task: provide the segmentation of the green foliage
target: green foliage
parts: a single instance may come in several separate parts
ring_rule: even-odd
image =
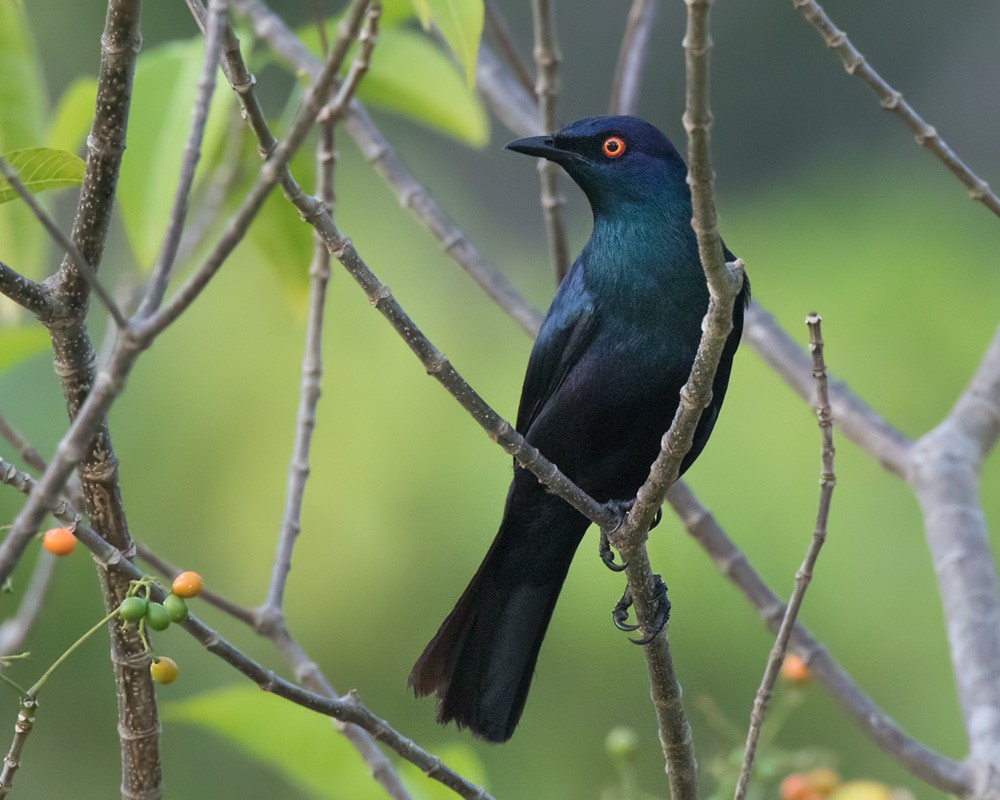
[[[14,367],[34,356],[45,351],[49,347],[50,339],[45,329],[38,324],[6,328],[0,328],[0,375],[4,375]]]
[[[397,114],[474,147],[483,147],[488,139],[489,129],[487,116],[479,97],[465,81],[454,63],[432,39],[402,25],[413,16],[411,10],[397,2],[388,6],[395,11],[383,15],[378,43],[373,52],[369,69],[356,91],[358,99],[372,107]],[[297,31],[302,40],[317,56],[321,55],[320,37],[314,25]]]
[[[475,86],[475,69],[484,20],[484,7],[483,0],[412,0],[414,8],[424,28],[429,29],[432,23],[436,25],[463,68],[469,87]]]
[[[427,37],[404,28],[389,28],[380,33],[380,43],[375,49],[369,71],[359,87],[358,98],[372,106],[401,114],[432,129],[445,133],[471,146],[483,147],[488,139],[488,121],[478,95],[471,91],[456,71],[453,63]]]
[[[48,146],[73,152],[77,152],[84,141],[93,116],[96,99],[96,81],[91,77],[80,77],[75,80],[64,90],[50,116],[46,140]]]
[[[334,726],[329,718],[283,700],[252,686],[241,685],[217,689],[182,701],[162,705],[162,713],[164,720],[200,726],[226,739],[254,760],[265,764],[279,773],[290,783],[311,796],[333,800],[377,800],[386,794],[371,778],[369,770],[360,759],[354,747]],[[455,795],[438,783],[429,780],[412,765],[407,765],[399,771],[415,800],[447,800]],[[481,783],[483,779],[482,765],[468,747],[452,747],[440,755],[444,761],[470,780]]]
[[[28,191],[35,193],[43,191],[81,185],[83,180],[85,165],[82,159],[67,151],[46,147],[29,147],[8,152],[2,156],[16,172]],[[0,204],[5,203],[18,198],[17,191],[0,177]]]
[[[0,152],[38,145],[43,139],[47,97],[43,70],[24,9],[20,4],[0,0]],[[28,208],[21,203],[14,203],[0,209],[0,240],[3,244],[3,260],[31,278],[39,276],[45,245],[45,233]]]
[[[137,63],[128,133],[128,144],[124,157],[117,195],[127,237],[141,267],[148,268],[153,264],[173,201],[192,115],[198,75],[202,65],[203,43],[200,38],[173,42],[141,54]],[[202,145],[202,160],[194,188],[205,175],[204,165],[225,143],[226,121],[235,100],[232,92],[223,86],[218,88],[213,99]]]

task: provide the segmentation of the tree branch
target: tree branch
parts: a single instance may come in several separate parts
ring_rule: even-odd
[[[793,592],[783,614],[774,645],[771,650],[760,686],[756,694],[740,772],[735,792],[735,800],[743,800],[748,790],[752,767],[760,734],[778,673],[784,659],[796,620],[807,590],[819,552],[825,542],[832,494],[836,481],[834,470],[834,449],[832,437],[832,419],[828,393],[826,367],[824,359],[820,317],[813,312],[805,319],[810,331],[810,349],[812,353],[813,373],[816,383],[816,403],[815,407],[822,438],[822,461],[819,504],[816,525],[805,558],[796,574]]]
[[[0,174],[32,212],[57,246],[61,248],[95,293],[119,328],[126,326],[125,319],[110,294],[103,288],[94,270],[86,260],[74,242],[67,237],[48,213],[38,202],[21,180],[17,172],[8,164],[4,158],[0,157]],[[49,313],[54,310],[50,306]]]
[[[541,322],[541,314],[528,303],[497,268],[487,260],[439,206],[430,194],[400,159],[359,102],[353,101],[349,104],[345,119],[346,128],[366,159],[388,183],[402,206],[411,210],[433,236],[443,243],[446,254],[454,261],[502,308],[532,336],[536,334]],[[315,76],[320,62],[302,44],[284,22],[259,0],[234,0],[234,9],[249,20],[255,34],[263,40],[296,70]],[[241,87],[253,85],[239,54],[238,41],[235,48],[226,48],[226,57],[238,95],[242,98]],[[262,141],[271,134],[253,123],[254,134]],[[261,112],[258,118],[266,129],[266,123]],[[246,76],[245,82],[235,79],[241,74]],[[483,56],[481,47],[480,67]],[[250,121],[255,119],[251,111]]]
[[[980,463],[1000,435],[1000,332],[999,328],[977,371],[945,420],[918,440],[913,449],[910,482],[918,498],[924,518],[925,532],[942,599],[954,674],[972,757],[991,767],[995,775],[1000,773],[1000,686],[996,678],[1000,671],[1000,590],[989,533],[980,503]]]
[[[210,0],[206,23],[204,57],[196,88],[196,94],[191,123],[185,145],[179,178],[165,233],[156,262],[153,268],[146,293],[137,312],[139,317],[146,317],[158,309],[163,299],[171,271],[176,258],[188,211],[188,202],[196,170],[201,154],[201,148],[210,105],[215,89],[217,67],[223,31],[226,25],[225,0]]]
[[[910,737],[852,681],[850,677],[833,659],[825,648],[800,624],[796,622],[791,637],[792,646],[808,663],[811,673],[827,686],[833,697],[876,744],[913,774],[944,791],[964,797],[972,795],[977,785],[977,777],[969,766],[936,753]],[[723,575],[739,589],[771,630],[775,633],[784,613],[784,605],[760,577],[707,509],[703,507],[685,483],[679,480],[669,490],[667,499],[689,533],[703,548]],[[994,779],[993,787],[1000,792],[1000,779]]]
[[[0,293],[27,310],[40,319],[48,317],[52,312],[52,307],[50,299],[44,287],[0,261]]]
[[[495,0],[485,0],[484,5],[485,23],[495,42],[499,48],[512,74],[525,92],[529,94],[534,94],[534,87],[529,68],[521,56],[511,34],[509,26],[503,12]]]
[[[559,92],[558,75],[558,66],[561,59],[556,39],[553,5],[549,0],[532,0],[534,39],[533,53],[536,66],[535,94],[541,114],[542,129],[546,133],[554,133],[559,127],[555,113],[555,103]],[[559,165],[545,159],[538,159],[537,166],[540,177],[541,206],[549,243],[549,247],[557,282],[561,281],[569,268],[569,256],[561,212],[566,200],[558,192]]]
[[[613,115],[635,115],[641,91],[641,83],[648,55],[648,47],[651,30],[657,14],[657,0],[633,0],[627,18],[626,28],[620,45],[618,59],[612,85],[609,107],[609,113]]]
[[[915,136],[918,145],[925,148],[935,155],[964,185],[972,199],[981,203],[996,215],[1000,217],[1000,199],[989,187],[986,181],[978,177],[958,156],[940,136],[934,127],[928,124],[910,105],[899,92],[892,88],[867,62],[864,57],[850,41],[844,31],[838,29],[816,0],[793,0],[793,5],[819,33],[827,45],[838,54],[847,73],[856,76],[866,83],[879,99],[881,106],[899,117]]]

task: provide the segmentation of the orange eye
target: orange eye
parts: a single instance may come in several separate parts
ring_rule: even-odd
[[[618,158],[624,154],[626,147],[624,140],[620,137],[616,136],[611,136],[604,141],[602,145],[602,151],[605,156],[610,159],[614,159]]]

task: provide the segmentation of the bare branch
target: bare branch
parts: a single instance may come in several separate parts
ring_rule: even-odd
[[[820,317],[812,312],[805,322],[809,326],[814,378],[816,382],[816,403],[815,407],[822,438],[822,461],[819,505],[816,524],[806,555],[796,575],[794,588],[781,620],[775,642],[770,652],[762,681],[756,694],[740,772],[735,792],[735,800],[743,800],[747,793],[756,749],[778,673],[785,656],[794,626],[808,587],[819,552],[825,542],[832,494],[836,481],[834,470],[834,449],[832,437],[832,419],[828,393],[826,367],[824,359]]]
[[[17,172],[8,164],[4,158],[0,157],[0,173],[15,191],[23,202],[27,205],[54,242],[65,252],[75,267],[86,280],[119,328],[123,328],[127,323],[113,299],[102,286],[94,270],[72,240],[66,236],[48,213],[38,202],[21,180]],[[16,296],[10,298],[20,302]]]
[[[3,762],[3,768],[0,772],[0,798],[7,798],[13,783],[14,775],[20,764],[21,753],[27,737],[33,729],[38,702],[32,697],[25,697],[20,700],[19,711],[15,725],[15,733],[9,750]]]
[[[493,39],[499,48],[512,74],[526,93],[534,94],[534,87],[529,68],[523,59],[514,41],[508,24],[502,10],[494,0],[485,0],[484,7],[485,24]]]
[[[818,641],[800,623],[795,624],[791,639],[792,646],[808,663],[811,673],[827,686],[833,697],[876,744],[913,774],[946,792],[961,796],[970,796],[977,785],[977,777],[969,766],[936,753],[910,737],[858,687]],[[669,490],[667,499],[691,536],[701,545],[723,575],[739,589],[774,633],[784,615],[784,605],[764,582],[714,518],[701,504],[683,481],[677,481]],[[993,779],[995,788],[1000,791],[1000,780]]]
[[[390,185],[402,206],[412,211],[433,236],[443,243],[445,252],[502,308],[533,337],[540,326],[541,316],[517,291],[500,271],[484,257],[440,207],[426,189],[400,159],[361,105],[354,100],[349,105],[345,121],[347,129],[365,157]],[[236,0],[234,6],[238,13],[246,16],[253,27],[254,33],[268,43],[271,48],[297,70],[315,76],[320,63],[302,44],[280,18],[258,0]],[[247,90],[252,87],[252,80],[242,62],[237,41],[234,47],[227,47],[225,51],[228,67],[232,72],[230,78],[242,102],[248,101]],[[250,106],[248,119],[259,141],[264,142],[270,134],[262,113],[255,115]],[[482,67],[483,51],[481,47],[480,62]]]
[[[912,442],[873,410],[842,381],[833,379],[828,382],[834,423],[846,436],[879,462],[885,469],[906,480],[909,472]],[[814,403],[814,383],[811,376],[810,359],[799,346],[758,303],[752,301],[745,315],[744,340],[752,346],[770,367],[792,387],[807,402]]]
[[[612,86],[609,108],[609,113],[613,115],[634,115],[638,106],[642,78],[648,55],[648,47],[650,35],[657,11],[657,0],[633,0],[628,14],[626,27],[619,50],[619,54]]]
[[[217,67],[223,30],[226,24],[225,13],[225,0],[210,0],[206,25],[204,58],[196,87],[196,94],[191,123],[184,149],[179,179],[160,251],[149,281],[146,295],[137,312],[139,316],[146,317],[160,307],[180,243],[188,211],[188,202],[197,165],[201,155],[201,147],[211,101],[215,90]]]
[[[24,642],[36,621],[48,592],[54,572],[56,558],[47,552],[42,550],[39,554],[17,611],[0,624],[0,656],[15,653],[21,650]]]
[[[13,446],[26,465],[34,470],[41,471],[45,470],[45,461],[38,452],[25,437],[8,422],[6,418],[0,415],[0,437]]]
[[[941,594],[955,680],[972,756],[997,772],[1000,768],[1000,685],[995,678],[1000,672],[1000,589],[987,524],[980,502],[980,459],[995,445],[1000,429],[1000,333],[999,329],[971,382],[943,422],[918,440],[914,447],[910,480],[924,516],[925,533]]]
[[[310,278],[308,313],[293,453],[288,472],[285,507],[266,601],[259,611],[262,616],[281,615],[285,588],[295,542],[301,529],[300,514],[309,472],[309,454],[312,435],[315,425],[322,373],[322,338],[327,286],[330,275],[329,253],[318,235],[309,272]],[[377,24],[381,11],[381,5],[373,4],[368,10],[365,24],[359,37],[360,50],[336,96],[320,115],[322,130],[317,156],[319,195],[328,214],[332,209],[334,160],[333,126],[353,93],[367,68],[377,35]],[[342,30],[340,36],[351,32]]]
[[[928,124],[910,105],[899,92],[894,89],[868,63],[842,30],[838,29],[816,0],[793,0],[793,5],[819,33],[829,48],[833,49],[839,56],[847,73],[856,76],[866,83],[879,99],[881,107],[898,116],[914,134],[917,144],[933,153],[964,185],[972,199],[981,203],[996,215],[1000,217],[1000,199],[989,187],[986,181],[978,177],[958,156],[940,136],[934,127]]]
[[[533,52],[537,73],[535,92],[541,114],[542,127],[545,133],[554,133],[559,127],[555,112],[555,103],[559,92],[558,67],[561,58],[556,39],[553,3],[548,0],[532,0],[532,9],[534,29],[534,45]],[[540,177],[540,201],[557,283],[564,277],[569,267],[569,257],[562,212],[565,202],[558,190],[559,166],[546,159],[538,159],[537,166]]]
[[[544,131],[533,90],[525,90],[487,45],[481,44],[477,65],[476,88],[495,117],[512,132],[519,136],[536,135]]]
[[[47,318],[52,313],[51,302],[44,287],[0,261],[0,293],[24,308],[40,319]]]

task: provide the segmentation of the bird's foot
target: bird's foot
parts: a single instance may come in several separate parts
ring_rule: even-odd
[[[615,572],[621,572],[625,570],[627,565],[623,563],[618,565],[615,561],[615,556],[612,550],[607,532],[602,530],[600,534],[599,547],[599,554],[606,567]],[[617,530],[634,504],[635,499],[626,501],[611,501],[606,504],[608,509],[618,518]],[[650,527],[650,531],[662,521],[662,508],[658,508]]]
[[[650,599],[651,604],[655,605],[655,613],[649,625],[644,627],[650,632],[640,639],[630,639],[634,644],[641,645],[649,644],[667,625],[671,609],[671,605],[667,595],[667,587],[659,575],[653,575],[654,582],[652,595]],[[640,626],[627,623],[629,609],[633,604],[631,585],[627,586],[625,591],[613,610],[612,616],[615,626],[623,631],[629,632],[638,630]]]
[[[602,561],[607,568],[615,572],[620,572],[625,570],[626,566],[624,563],[620,564],[615,562],[615,555],[612,549],[606,532],[602,530],[600,534],[599,547],[599,554]]]

